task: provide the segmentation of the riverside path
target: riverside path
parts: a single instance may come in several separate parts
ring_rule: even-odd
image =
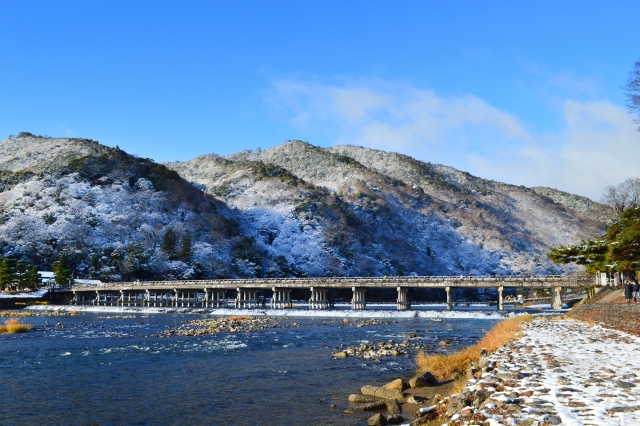
[[[398,291],[397,310],[411,309],[409,290],[413,288],[440,288],[446,291],[447,309],[453,309],[452,290],[456,288],[497,288],[497,310],[504,310],[503,293],[504,288],[550,288],[552,309],[562,309],[561,288],[582,288],[603,285],[592,276],[586,275],[513,276],[418,276],[349,277],[278,278],[230,279],[163,281],[144,281],[103,283],[98,285],[76,285],[62,291],[71,293],[70,303],[80,305],[119,306],[153,306],[219,308],[255,308],[266,307],[266,298],[259,299],[258,292],[271,291],[272,296],[268,305],[272,308],[286,308],[292,306],[291,291],[296,288],[310,291],[309,309],[327,309],[334,306],[327,294],[333,289],[352,289],[351,305],[354,310],[366,309],[366,289],[394,288]],[[236,298],[227,298],[232,292]]]

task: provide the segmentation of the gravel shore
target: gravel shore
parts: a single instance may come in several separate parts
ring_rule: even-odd
[[[538,320],[523,325],[525,336],[481,360],[477,369],[469,371],[470,380],[466,389],[460,393],[445,398],[440,404],[444,404],[451,424],[460,425],[478,424],[531,426],[564,424],[569,425],[640,425],[640,338],[621,331],[589,325],[575,320]]]

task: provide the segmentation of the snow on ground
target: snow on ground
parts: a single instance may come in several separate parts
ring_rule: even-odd
[[[44,296],[48,291],[49,290],[38,290],[36,291],[24,293],[10,293],[0,292],[0,298],[40,298]]]
[[[75,311],[80,312],[125,313],[177,313],[204,314],[224,316],[234,316],[238,315],[255,316],[285,317],[368,318],[450,318],[473,319],[502,319],[513,316],[513,313],[500,313],[496,311],[444,311],[428,310],[418,311],[414,310],[408,311],[384,310],[352,310],[348,309],[318,310],[292,309],[246,309],[224,308],[190,308],[107,306],[36,305],[24,309],[35,311],[52,311],[57,310],[61,312]]]
[[[525,326],[525,337],[489,356],[486,361],[496,366],[479,379],[469,381],[469,391],[480,388],[496,390],[490,384],[503,382],[504,391],[492,393],[482,409],[490,424],[529,425],[549,424],[578,425],[640,425],[640,338],[626,333],[596,326],[592,327],[574,320],[536,320]],[[461,424],[469,424],[462,415],[453,415]]]

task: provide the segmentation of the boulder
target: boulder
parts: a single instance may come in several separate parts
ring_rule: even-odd
[[[367,421],[367,425],[372,426],[385,426],[388,424],[386,419],[382,414],[378,413],[370,417]]]
[[[409,381],[410,388],[422,387],[433,386],[438,386],[439,382],[430,372],[426,372],[416,376]]]
[[[408,383],[404,381],[401,379],[397,379],[393,381],[384,385],[383,387],[391,389],[395,389],[400,391],[404,391],[405,390],[409,387]]]
[[[378,398],[391,399],[402,399],[403,397],[402,392],[396,389],[381,387],[376,390],[374,396]]]
[[[380,400],[368,403],[360,405],[356,407],[352,407],[345,410],[345,413],[355,413],[368,411],[372,411],[379,410],[387,408],[386,407],[385,401]]]
[[[426,402],[427,400],[426,398],[419,396],[410,396],[407,400],[406,402],[408,403],[417,404],[422,404]]]
[[[366,403],[375,402],[378,401],[374,398],[367,396],[355,394],[351,394],[348,398],[348,401],[356,403]]]
[[[385,402],[387,409],[387,411],[391,414],[400,414],[402,410],[400,405],[396,399],[386,399]]]
[[[397,414],[392,414],[387,417],[387,423],[390,424],[403,424],[405,420],[401,415]]]
[[[427,387],[430,385],[429,384],[419,377],[413,377],[413,378],[409,380],[409,386],[412,388],[416,388]]]
[[[348,355],[346,351],[342,351],[334,353],[331,355],[336,358],[344,358],[348,357]]]
[[[362,395],[375,396],[376,391],[380,388],[379,387],[368,385],[366,385],[362,387],[361,390]]]

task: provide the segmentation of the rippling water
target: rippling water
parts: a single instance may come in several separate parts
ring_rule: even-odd
[[[367,415],[349,415],[342,413],[347,406],[347,396],[366,384],[380,385],[398,377],[409,376],[414,371],[413,356],[385,357],[379,362],[354,358],[335,360],[330,356],[333,348],[341,343],[349,345],[393,339],[403,342],[405,333],[416,330],[422,333],[424,342],[435,345],[444,338],[452,338],[456,346],[466,346],[475,342],[496,320],[447,319],[440,323],[418,318],[389,320],[389,324],[361,328],[328,319],[308,318],[277,319],[283,327],[240,334],[221,334],[204,337],[151,337],[167,327],[174,327],[195,316],[169,315],[139,315],[134,318],[108,318],[104,315],[88,314],[74,317],[28,317],[23,320],[37,327],[35,331],[20,335],[0,335],[0,425],[132,424],[136,425],[169,424],[298,425],[302,424],[335,425],[366,424]],[[302,327],[285,327],[296,321]]]

